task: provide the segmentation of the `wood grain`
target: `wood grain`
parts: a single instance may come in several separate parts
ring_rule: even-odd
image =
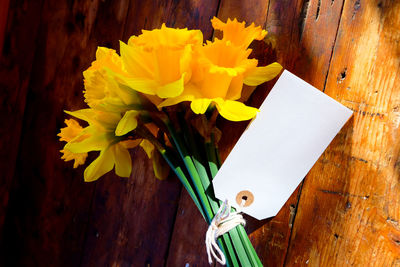
[[[0,214],[0,266],[146,266],[208,266],[203,242],[206,224],[187,194],[172,174],[166,181],[158,181],[153,177],[151,164],[140,149],[132,150],[134,165],[132,178],[122,180],[111,173],[95,183],[83,183],[83,168],[72,169],[71,164],[61,161],[58,150],[62,147],[56,137],[65,117],[62,110],[74,110],[85,106],[82,100],[82,73],[94,58],[97,45],[118,49],[118,40],[124,41],[141,30],[157,28],[164,22],[169,26],[202,29],[205,39],[211,39],[213,32],[209,20],[215,15],[224,20],[229,17],[256,23],[269,31],[267,38],[252,45],[254,55],[264,65],[277,61],[287,69],[352,109],[355,114],[321,157],[307,177],[275,217],[259,222],[248,217],[247,232],[265,266],[400,266],[400,203],[399,199],[400,161],[399,125],[400,121],[400,18],[400,3],[388,0],[247,0],[116,1],[49,1],[0,1],[0,46],[2,50],[0,61],[0,121],[3,126],[0,131]],[[233,124],[220,119],[218,123],[225,135],[219,144],[223,159],[227,156],[246,126],[247,122]],[[273,81],[257,88],[247,104],[259,106],[273,85]]]
[[[29,82],[28,101],[24,119],[23,132],[17,164],[14,184],[4,231],[5,235],[3,242],[5,246],[6,262],[18,265],[75,265],[79,263],[88,218],[87,213],[91,200],[94,184],[84,185],[81,178],[82,170],[74,171],[66,164],[59,159],[61,145],[57,140],[56,135],[63,122],[63,109],[76,109],[83,104],[77,100],[82,98],[81,75],[77,70],[89,65],[89,58],[81,57],[82,53],[94,54],[94,44],[83,52],[83,47],[87,48],[89,35],[94,21],[90,14],[97,6],[86,4],[71,6],[66,2],[58,1],[57,3],[45,2],[42,10],[39,31],[32,76]],[[81,20],[89,17],[88,27],[84,27]]]
[[[2,1],[0,15],[0,46],[2,52],[0,58],[0,126],[0,169],[1,173],[0,186],[0,240],[9,199],[10,190],[15,170],[19,144],[20,142],[22,125],[28,88],[31,77],[31,72],[36,50],[36,42],[42,5],[42,1],[29,2],[23,1],[12,1],[10,6],[8,1]]]
[[[180,187],[175,178],[171,177],[165,181],[160,181],[154,178],[150,160],[145,160],[146,156],[142,150],[137,149],[131,154],[134,159],[133,172],[130,178],[122,179],[110,174],[97,183],[95,196],[93,202],[92,215],[90,216],[83,256],[82,266],[89,266],[163,266],[167,257],[168,249],[177,207],[179,199]]]
[[[399,32],[400,20],[398,16],[399,4],[392,1],[346,1],[344,8],[327,82],[325,92],[353,110],[354,116],[335,139],[309,174],[304,185],[297,214],[287,261],[288,266],[296,265],[325,266],[333,264],[339,266],[400,266],[400,230],[398,222],[400,218],[399,183],[399,113],[400,59]]]
[[[4,43],[5,32],[7,21],[8,14],[10,1],[8,0],[0,0],[0,54],[2,54],[2,51]]]
[[[205,234],[207,230],[207,224],[200,213],[194,205],[188,193],[184,190],[182,190],[181,198],[176,216],[176,221],[170,247],[166,266],[170,267],[179,266],[184,266],[187,264],[194,267],[209,266],[205,245]]]
[[[22,135],[8,210],[5,224],[1,250],[7,265],[28,266],[36,265],[45,266],[75,266],[80,264],[88,220],[88,213],[92,200],[95,184],[84,184],[82,177],[83,169],[73,170],[70,164],[61,161],[59,150],[63,147],[56,136],[63,124],[65,116],[63,110],[73,110],[83,107],[82,97],[82,70],[88,67],[95,53],[96,45],[101,41],[90,38],[98,10],[98,2],[45,1],[42,7],[33,11],[35,16],[27,20],[21,28],[28,31],[31,23],[40,22],[34,55],[31,78],[25,81],[28,89],[27,102],[22,129]],[[19,43],[14,53],[32,51],[29,43]],[[24,12],[30,10],[29,6],[16,4],[12,12]],[[20,64],[26,60],[22,56],[14,60]],[[112,39],[118,38],[112,36],[115,30],[110,27],[109,32]]]

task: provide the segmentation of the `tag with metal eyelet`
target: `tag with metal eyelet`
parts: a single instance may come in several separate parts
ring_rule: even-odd
[[[213,181],[216,197],[222,200],[227,199],[232,206],[238,208],[244,200],[241,210],[245,213],[258,219],[262,219],[275,216],[333,139],[351,116],[352,111],[338,102],[291,73],[285,70],[261,106],[260,112],[245,131],[223,164]]]

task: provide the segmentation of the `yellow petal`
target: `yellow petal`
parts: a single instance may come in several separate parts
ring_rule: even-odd
[[[107,97],[110,98],[112,97],[120,101],[118,102],[120,103],[115,103],[122,106],[127,105],[136,105],[140,106],[140,99],[137,92],[128,86],[123,83],[120,77],[127,77],[121,74],[114,72],[110,69],[106,67],[104,69],[108,76],[107,90],[108,89],[107,93]]]
[[[63,111],[66,113],[79,119],[84,120],[88,122],[92,121],[94,116],[95,116],[95,111],[91,109],[87,108],[89,109],[83,109],[75,111]]]
[[[143,78],[123,77],[119,76],[120,80],[125,84],[134,90],[138,91],[139,92],[151,95],[155,95],[156,93],[157,87],[159,86],[157,82],[153,80],[147,78]]]
[[[183,51],[181,56],[180,59],[180,70],[182,73],[186,73],[185,77],[184,78],[184,83],[186,83],[190,80],[192,73],[190,66],[192,62],[192,57],[193,51],[191,46],[189,45],[187,45]]]
[[[64,149],[59,151],[64,154],[63,155],[63,156],[60,158],[67,162],[68,161],[74,160],[74,163],[73,168],[77,168],[79,165],[83,165],[85,162],[88,155],[87,153],[73,153],[67,150]]]
[[[195,69],[193,72],[193,76],[199,89],[197,90],[206,98],[239,99],[242,85],[243,75],[255,68],[256,68],[258,61],[254,59],[248,59],[249,54],[251,51],[242,47],[236,46],[227,41],[216,40],[213,42],[208,44],[201,49],[197,49],[198,57],[198,65],[204,67],[202,71]],[[198,82],[199,78],[203,78]]]
[[[219,73],[221,72],[216,73],[206,72],[204,81],[199,89],[204,97],[211,98],[215,98],[219,97],[226,98],[226,95],[228,91],[230,85],[232,81],[233,77],[229,75],[226,73]]]
[[[262,67],[258,67],[249,73],[245,75],[244,83],[247,85],[252,86],[256,86],[261,84],[274,78],[281,72],[282,68],[282,67],[279,63],[275,62],[267,66]]]
[[[201,98],[202,96],[199,92],[198,88],[191,83],[185,85],[184,92],[180,95],[176,97],[172,98],[168,98],[166,99],[158,105],[158,108],[161,108],[167,106],[171,106],[184,101],[191,101],[195,99],[196,98]]]
[[[133,36],[128,40],[128,45],[137,45],[145,47],[148,51],[156,48],[160,46],[166,46],[172,49],[181,49],[187,45],[201,45],[203,41],[203,36],[201,30],[188,30],[186,27],[185,29],[169,28],[164,23],[160,29],[155,29],[150,31],[146,30],[142,30],[142,34],[138,36]]]
[[[162,98],[174,97],[178,96],[182,93],[184,89],[184,85],[185,77],[186,73],[183,73],[180,79],[162,86],[158,87],[157,91],[157,95]]]
[[[129,177],[131,173],[132,169],[132,162],[129,151],[122,145],[118,143],[111,148],[114,149],[115,165],[115,172],[118,176],[123,177]]]
[[[87,182],[94,181],[98,179],[100,177],[113,169],[114,165],[114,154],[112,150],[110,149],[106,149],[102,151],[101,151],[99,156],[85,169],[84,174],[84,180]]]
[[[96,54],[96,59],[87,70],[83,72],[85,89],[84,92],[85,102],[92,108],[97,109],[118,111],[122,109],[123,109],[125,105],[137,102],[137,98],[135,95],[129,94],[120,89],[119,85],[115,77],[120,76],[126,76],[126,73],[123,69],[122,60],[114,50],[102,47],[98,47]]]
[[[233,78],[229,86],[229,88],[226,95],[226,99],[232,100],[236,100],[240,98],[243,86],[243,75],[238,75],[238,76]]]
[[[214,101],[221,116],[228,120],[233,121],[242,121],[251,119],[255,117],[259,110],[257,108],[246,106],[246,105],[242,103],[237,101],[225,100],[218,98],[220,99],[214,99]]]
[[[171,49],[165,46],[160,46],[159,48],[154,50],[153,53],[156,59],[157,64],[158,68],[157,75],[158,73],[156,80],[162,85],[168,84],[179,79],[183,73],[187,71],[191,56],[190,51],[188,57],[189,62],[185,65],[185,64],[181,64],[181,59],[185,61],[186,56],[182,55],[185,50],[179,50]],[[181,67],[186,67],[186,69],[182,69]]]
[[[121,113],[119,112],[108,112],[98,111],[95,113],[94,120],[88,123],[91,125],[95,125],[94,126],[103,128],[107,131],[115,132],[114,131],[117,125],[121,118]]]
[[[160,180],[163,180],[167,178],[169,174],[170,170],[170,168],[169,166],[164,159],[159,151],[154,151],[152,160],[153,170],[156,178]]]
[[[133,45],[127,45],[120,41],[120,48],[121,58],[125,67],[127,72],[136,76],[134,77],[141,77],[148,78],[152,77],[155,69],[154,64],[154,60],[150,57],[155,56],[145,51],[139,46]]]
[[[152,154],[154,150],[154,146],[151,142],[146,139],[144,139],[140,144],[140,145],[146,153],[148,157],[148,158],[152,158]]]
[[[191,109],[192,109],[194,113],[199,114],[204,114],[206,111],[211,102],[211,99],[201,98],[203,99],[196,99],[191,102]]]
[[[217,18],[215,16],[211,21],[214,29],[223,31],[223,40],[231,41],[233,44],[247,48],[254,39],[258,40],[262,40],[266,36],[267,32],[264,30],[262,30],[260,26],[256,27],[253,23],[247,27],[245,26],[245,22],[238,22],[236,18],[233,20],[228,19],[226,23],[224,23]]]
[[[93,135],[81,141],[76,143],[72,141],[66,144],[64,148],[64,149],[68,150],[73,153],[83,153],[91,151],[98,151],[102,150],[106,147],[108,146],[109,142],[107,138],[107,134],[102,133],[104,134]]]
[[[126,134],[131,131],[135,129],[137,125],[137,120],[138,112],[133,110],[131,110],[126,112],[122,118],[119,122],[116,128],[115,133],[116,136],[121,136]]]
[[[89,107],[94,108],[101,103],[106,97],[106,91],[108,80],[103,71],[97,70],[93,70],[89,69],[83,72],[84,80],[84,92],[83,90],[85,101],[89,106]]]
[[[199,53],[200,59],[199,59],[201,64],[207,64],[207,62],[211,63],[211,66],[215,66],[214,67],[211,72],[227,72],[230,76],[235,76],[239,73],[242,73],[247,64],[254,65],[254,59],[249,61],[248,57],[252,51],[250,49],[246,49],[240,46],[235,46],[229,41],[223,41],[216,38],[213,42],[209,42],[208,44],[197,49]]]
[[[195,98],[191,95],[183,95],[173,98],[168,98],[162,102],[158,105],[158,108],[161,108],[167,106],[171,106],[184,101],[191,101]]]
[[[116,52],[114,49],[112,49],[104,47],[98,47],[96,51],[96,61],[92,62],[91,66],[88,70],[94,70],[106,67],[110,69],[114,72],[118,72],[118,73],[122,72],[122,61],[120,57]]]
[[[81,133],[83,129],[76,120],[72,119],[67,119],[63,122],[68,126],[60,129],[62,131],[57,135],[60,137],[60,141],[64,141],[68,142],[72,140]]]
[[[74,112],[68,111],[63,111],[70,115],[83,120],[88,121],[89,125],[93,125],[97,127],[101,127],[101,128],[114,130],[121,117],[120,113],[112,112],[107,112],[98,110],[90,109],[80,109],[82,110],[72,111]]]
[[[161,98],[177,97],[183,92],[185,83],[189,82],[192,74],[192,58],[194,47],[201,46],[202,42],[202,33],[197,30],[177,29],[169,28],[164,25],[160,29],[156,29],[151,31],[143,31],[142,35],[130,37],[127,45],[121,42],[121,57],[125,67],[127,75],[123,75],[117,76],[121,81],[133,89],[146,94],[152,95],[156,95]]]
[[[99,46],[96,51],[96,59],[99,60],[107,59],[109,55],[113,53],[114,51],[115,53],[115,50],[107,48],[108,47],[103,47]]]

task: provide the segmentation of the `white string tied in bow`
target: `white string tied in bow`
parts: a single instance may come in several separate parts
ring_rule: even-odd
[[[211,222],[206,233],[206,240],[205,240],[208,258],[209,263],[212,264],[212,257],[216,258],[216,261],[223,265],[227,264],[225,256],[220,248],[216,242],[219,236],[221,236],[240,224],[245,225],[245,220],[241,214],[241,210],[240,208],[235,212],[231,212],[231,206],[229,205],[227,200],[225,200],[220,207],[218,211]],[[243,207],[245,201],[243,200],[240,207]]]

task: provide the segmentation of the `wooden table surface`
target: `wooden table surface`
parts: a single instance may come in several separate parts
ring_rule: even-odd
[[[254,54],[262,64],[278,61],[287,69],[353,110],[355,114],[333,141],[276,217],[262,221],[249,220],[247,230],[264,266],[400,266],[400,38],[400,0],[183,0],[179,1],[165,0],[142,1],[0,0],[0,120],[0,229],[1,233],[0,266],[165,266],[208,266],[203,241],[207,226],[177,179],[172,174],[165,182],[153,178],[152,167],[141,149],[132,152],[134,164],[132,177],[128,179],[119,178],[111,173],[94,183],[83,183],[83,167],[73,170],[71,164],[61,161],[59,151],[62,147],[56,136],[64,120],[63,110],[73,110],[84,107],[82,73],[94,58],[97,45],[118,49],[118,40],[127,41],[129,36],[139,34],[141,29],[158,28],[164,21],[169,26],[201,29],[208,40],[214,35],[209,19],[216,16],[224,20],[229,17],[256,23],[270,31],[266,39],[253,44]],[[221,145],[223,157],[227,155],[247,123],[233,124],[220,120],[220,126],[224,133]],[[273,81],[258,88],[249,103],[258,106],[272,87]]]

